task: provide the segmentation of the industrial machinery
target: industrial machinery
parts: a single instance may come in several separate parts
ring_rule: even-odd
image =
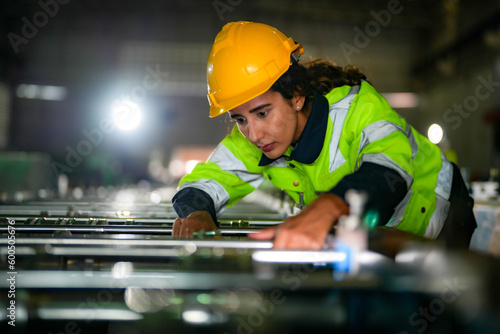
[[[150,192],[146,197],[136,196],[119,201],[118,197],[38,200],[0,205],[0,241],[1,261],[0,327],[2,333],[277,333],[498,333],[500,328],[498,284],[500,277],[497,259],[466,252],[455,252],[444,249],[440,244],[416,239],[396,231],[381,229],[367,233],[366,245],[355,250],[348,242],[339,247],[339,236],[333,231],[321,251],[285,251],[272,249],[272,241],[251,241],[247,234],[281,223],[287,214],[282,210],[268,208],[257,202],[243,202],[228,210],[221,218],[221,230],[196,233],[193,239],[171,239],[171,229],[176,215],[167,197],[150,201]]]

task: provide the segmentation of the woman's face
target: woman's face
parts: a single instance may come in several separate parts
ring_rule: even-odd
[[[229,112],[231,119],[235,120],[242,134],[252,143],[257,147],[270,159],[276,159],[283,155],[287,148],[293,143],[297,142],[302,132],[307,121],[307,117],[301,110],[304,103],[304,97],[298,95],[289,100],[285,100],[279,92],[270,91],[270,90],[235,108]]]

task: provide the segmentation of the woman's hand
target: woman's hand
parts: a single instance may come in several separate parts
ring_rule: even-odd
[[[172,237],[177,238],[191,238],[194,232],[202,230],[209,231],[216,231],[217,227],[212,218],[210,214],[207,211],[201,210],[190,213],[186,218],[176,218],[173,225],[172,233]]]
[[[305,249],[318,250],[323,248],[326,236],[340,216],[348,214],[349,208],[347,204],[338,196],[331,194],[323,194],[300,213],[287,219],[279,226],[263,230],[261,232],[249,235],[250,239],[266,240],[274,238],[274,249]]]

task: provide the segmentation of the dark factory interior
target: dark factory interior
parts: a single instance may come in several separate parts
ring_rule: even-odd
[[[500,0],[354,0],[350,1],[308,0],[19,0],[0,2],[0,332],[5,333],[245,333],[500,333]],[[421,134],[424,149],[412,151],[416,178],[391,207],[391,221],[371,224],[366,195],[356,191],[336,196],[338,188],[350,175],[329,185],[328,189],[315,188],[314,200],[296,191],[300,199],[264,172],[265,180],[242,197],[224,187],[232,201],[211,217],[217,228],[202,228],[178,236],[175,227],[186,220],[172,199],[190,188],[180,188],[186,174],[197,173],[224,154],[217,166],[230,166],[233,152],[220,153],[221,141],[233,131],[235,111],[211,118],[209,66],[220,32],[235,21],[263,23],[277,29],[304,48],[299,62],[322,58],[342,67],[353,65],[367,77],[357,86],[371,85],[409,127]],[[454,178],[444,199],[437,193],[444,168],[421,178],[433,184],[426,224],[442,219],[437,233],[428,226],[412,231],[409,203],[402,224],[390,223],[417,188],[419,170],[431,171],[431,155],[417,167],[414,156],[430,148]],[[348,208],[332,222],[319,247],[278,247],[277,241],[296,216],[324,221],[314,203],[334,197]],[[477,223],[465,247],[455,247],[453,240],[441,238],[443,224],[463,225],[466,218]],[[400,174],[390,190],[375,190],[380,203],[391,201],[406,164],[392,159]],[[471,201],[455,203],[456,178],[464,184],[462,195]],[[258,147],[264,159],[278,144]],[[282,160],[291,168],[290,158],[282,152],[270,166]],[[212,206],[218,205],[219,196],[206,193]],[[369,145],[376,145],[366,131],[360,137]],[[409,144],[415,144],[405,128],[399,127]],[[275,239],[256,237],[272,229]],[[265,40],[256,37],[253,45],[264,48]],[[337,115],[332,124],[334,137],[337,123],[345,134]],[[240,137],[248,137],[237,119]],[[242,171],[227,170],[243,179]],[[358,161],[352,175],[362,171]],[[443,217],[441,200],[448,204]],[[310,219],[310,230],[319,225]],[[247,106],[248,99],[233,108]],[[232,87],[244,86],[235,79]],[[378,182],[370,179],[367,189]],[[250,50],[251,56],[265,52]]]

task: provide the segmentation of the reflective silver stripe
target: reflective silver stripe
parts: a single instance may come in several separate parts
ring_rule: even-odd
[[[182,184],[178,189],[180,190],[186,187],[190,187],[199,189],[207,193],[212,199],[214,203],[216,213],[219,215],[223,213],[229,200],[229,195],[225,189],[217,182],[213,180],[204,179],[200,179],[192,182],[186,182]]]
[[[398,131],[405,135],[410,143],[412,154],[412,160],[414,160],[418,150],[418,146],[410,126],[406,126],[406,132],[401,126],[384,120],[375,122],[365,127],[361,133],[361,139],[359,143],[358,156],[359,156],[366,146],[378,140],[385,138]],[[413,178],[407,171],[402,168],[386,155],[383,153],[378,153],[376,154],[366,154],[361,158],[361,162],[368,161],[396,170],[406,182],[409,189],[413,182]]]
[[[345,119],[351,104],[356,95],[359,91],[360,87],[358,86],[354,86],[350,88],[350,89],[348,94],[338,102],[332,104],[330,108],[330,117],[333,123],[333,130],[331,139],[329,147],[330,157],[330,163],[329,172],[331,173],[342,165],[347,161],[340,151],[339,146],[339,142]]]
[[[395,212],[391,218],[387,226],[396,227],[401,222],[403,218],[408,204],[409,204],[413,192],[410,188],[409,190],[403,199],[395,208]],[[414,160],[416,155],[418,151],[418,145],[416,142],[411,126],[407,122],[406,133],[411,147],[412,153],[412,160]]]
[[[363,149],[371,143],[384,138],[392,134],[393,132],[398,131],[402,133],[407,137],[407,134],[402,127],[386,120],[381,120],[370,124],[363,129],[361,135],[360,143],[358,151],[358,156]]]
[[[438,174],[437,184],[436,185],[435,192],[439,195],[445,199],[449,199],[451,191],[452,182],[453,176],[453,169],[451,163],[447,159],[441,151],[441,156],[442,164],[441,169]]]
[[[262,174],[248,172],[245,166],[227,147],[220,143],[208,159],[209,161],[218,165],[223,170],[236,176],[256,189],[265,180]],[[228,193],[223,186],[214,180],[202,179],[196,181],[183,183],[179,188],[192,187],[205,191],[212,199],[214,203],[216,213],[219,215],[223,213],[230,198]]]
[[[286,161],[285,158],[282,157],[274,161],[267,166],[271,167],[288,167],[288,166],[285,161]]]
[[[436,195],[436,208],[432,215],[425,232],[425,237],[435,238],[438,236],[443,226],[448,214],[450,203],[448,200],[450,196],[453,177],[453,169],[451,163],[446,158],[442,152],[441,153],[442,166],[439,172],[435,189]]]
[[[430,219],[424,235],[429,238],[433,238],[434,239],[438,236],[441,231],[445,221],[447,217],[450,206],[450,202],[443,198],[438,194],[436,196],[436,208],[433,213]]]
[[[208,160],[212,162],[217,164],[221,169],[226,170],[233,170],[240,169],[246,170],[246,168],[242,161],[236,158],[232,152],[223,144],[219,144],[212,153],[209,157]]]
[[[411,126],[408,123],[405,130],[400,126],[391,122],[385,120],[381,120],[373,123],[365,127],[362,131],[361,135],[360,146],[358,150],[358,156],[363,149],[369,144],[373,142],[386,137],[396,131],[402,132],[408,138],[410,145],[412,153],[412,159],[413,161],[418,151],[418,145],[416,142]]]
[[[208,160],[216,164],[223,170],[227,172],[231,173],[235,175],[245,182],[249,184],[256,189],[260,186],[264,179],[263,175],[259,173],[252,173],[248,172],[246,167],[243,162],[236,158],[236,157],[227,147],[222,144],[219,144],[211,155]]]
[[[364,154],[361,160],[361,163],[366,162],[371,162],[391,169],[397,172],[405,181],[407,185],[407,189],[409,189],[413,182],[413,177],[405,170],[385,154],[383,153],[371,153],[369,154]]]
[[[373,123],[367,126],[362,130],[360,142],[358,150],[358,156],[360,155],[363,149],[371,143],[377,141],[386,137],[397,131],[401,132],[408,137],[409,135],[402,127],[386,120],[382,120]],[[405,170],[383,153],[379,153],[375,154],[364,154],[360,162],[369,161],[395,170],[406,180],[408,190],[413,182],[413,177]],[[418,151],[418,146],[417,146],[410,128],[409,128],[411,136],[415,145],[411,145],[413,159],[416,154],[417,149]]]
[[[402,132],[405,136],[409,136],[404,129],[400,126],[391,122],[387,121],[378,121],[366,126],[361,132],[361,138],[359,142],[358,157],[363,149],[371,143],[389,136],[393,133],[397,131]]]
[[[395,227],[399,225],[403,218],[408,204],[410,200],[413,193],[414,192],[410,189],[405,196],[401,202],[395,207],[395,211],[393,215],[390,219],[386,226],[393,227]]]
[[[411,126],[407,123],[406,130],[406,134],[410,143],[411,148],[412,152],[412,160],[414,160],[419,148],[413,133]]]

